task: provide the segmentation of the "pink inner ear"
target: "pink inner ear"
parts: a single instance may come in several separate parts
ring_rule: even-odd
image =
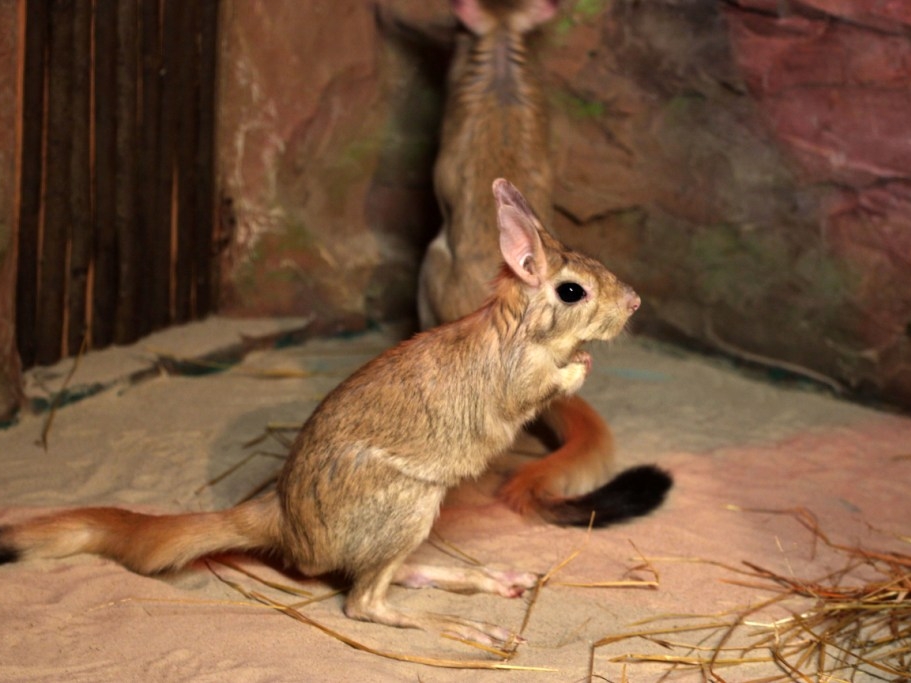
[[[550,20],[557,12],[559,0],[537,0],[530,11],[532,15],[532,21],[534,25],[542,24]]]
[[[501,206],[498,211],[498,222],[500,229],[500,247],[502,255],[508,266],[518,277],[531,286],[541,287],[543,275],[541,269],[544,262],[542,245],[534,223],[526,216],[512,206]]]
[[[482,33],[487,17],[483,9],[479,4],[479,0],[451,0],[451,6],[452,10],[455,15],[463,24],[467,28],[475,34]]]

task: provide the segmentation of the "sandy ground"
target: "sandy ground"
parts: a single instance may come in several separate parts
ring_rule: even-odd
[[[145,578],[91,555],[0,567],[0,681],[581,681],[593,671],[599,680],[657,681],[668,665],[620,661],[639,654],[709,656],[707,652],[681,650],[675,642],[717,644],[719,629],[663,635],[664,646],[639,637],[593,647],[597,641],[633,631],[719,622],[774,595],[765,582],[734,572],[744,560],[794,579],[817,580],[849,564],[846,554],[825,547],[793,516],[771,512],[808,508],[835,543],[911,553],[911,419],[845,402],[816,391],[769,383],[721,363],[635,338],[595,348],[595,369],[582,393],[611,421],[618,445],[617,467],[656,462],[672,472],[677,482],[666,504],[650,517],[603,530],[561,529],[512,514],[491,496],[502,477],[526,455],[505,455],[487,476],[452,493],[435,529],[442,540],[418,550],[425,562],[454,564],[450,545],[483,563],[546,573],[557,568],[535,600],[453,595],[437,590],[392,589],[391,599],[399,605],[480,618],[518,630],[527,617],[523,643],[510,665],[551,670],[471,672],[398,661],[356,649],[325,632],[243,597],[234,584],[288,605],[304,600],[266,585],[264,579],[297,586],[325,599],[298,608],[307,618],[374,649],[393,654],[491,664],[499,660],[473,648],[429,634],[355,622],[344,618],[337,587],[315,579],[299,582],[251,558],[233,560],[257,579],[225,565],[199,565],[176,576]],[[109,503],[154,511],[205,510],[227,506],[243,498],[278,469],[283,448],[274,436],[248,446],[267,426],[302,422],[329,388],[392,341],[388,332],[254,351],[229,371],[195,377],[154,373],[155,351],[189,358],[236,343],[241,335],[260,336],[301,325],[301,321],[232,321],[213,319],[153,336],[135,346],[88,354],[67,386],[104,388],[93,396],[58,409],[47,434],[47,450],[39,444],[49,413],[27,416],[0,434],[0,523],[8,523],[48,509]],[[73,361],[30,374],[29,395],[48,398],[63,385]],[[718,669],[726,681],[747,681],[781,672],[769,661]],[[813,601],[789,599],[779,609],[750,617],[759,624],[807,609]],[[599,582],[657,580],[657,587],[603,587]],[[675,674],[672,680],[703,680],[691,669]],[[883,672],[880,679],[863,673],[854,680],[898,680]],[[734,637],[748,644],[755,635],[739,630]],[[744,656],[768,659],[768,651],[757,650]]]

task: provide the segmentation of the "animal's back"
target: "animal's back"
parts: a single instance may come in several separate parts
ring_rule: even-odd
[[[527,49],[528,33],[552,15],[556,7],[547,0],[513,3],[492,3],[491,7],[502,6],[496,13],[477,0],[458,4],[456,10],[471,32],[459,36],[451,70],[439,152],[434,171],[434,183],[443,218],[443,229],[428,249],[422,268],[419,297],[421,324],[425,328],[466,315],[477,308],[488,297],[491,280],[496,276],[500,262],[496,245],[498,232],[493,218],[496,210],[489,188],[494,179],[507,176],[523,189],[527,200],[546,224],[550,224],[553,178],[549,157],[548,112],[532,53]]]

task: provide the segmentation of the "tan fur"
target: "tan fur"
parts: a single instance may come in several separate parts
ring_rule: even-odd
[[[423,333],[375,358],[347,379],[326,397],[301,429],[274,493],[219,513],[153,516],[109,508],[73,510],[0,530],[0,558],[66,555],[84,551],[108,556],[143,574],[178,568],[204,554],[236,549],[269,552],[307,575],[341,570],[353,580],[344,611],[353,618],[446,632],[487,644],[506,642],[513,635],[499,627],[459,618],[398,610],[386,602],[387,589],[394,580],[409,586],[432,585],[459,591],[487,591],[514,597],[535,584],[534,574],[475,568],[461,570],[405,566],[405,560],[428,535],[447,488],[484,471],[490,460],[510,445],[520,429],[555,397],[579,390],[592,360],[580,347],[586,341],[617,336],[639,303],[638,297],[597,262],[566,249],[544,230],[518,191],[503,179],[494,184],[500,233],[500,252],[506,263],[489,302],[470,316]],[[557,292],[566,281],[585,287],[584,299],[564,304]]]
[[[450,72],[440,149],[434,173],[435,186],[443,218],[443,228],[427,250],[420,274],[418,304],[421,324],[424,329],[456,319],[476,309],[488,296],[490,284],[500,264],[495,250],[497,231],[493,221],[493,199],[487,189],[494,178],[507,176],[520,187],[537,214],[549,225],[552,212],[553,177],[549,151],[547,106],[537,72],[536,53],[528,48],[529,34],[554,15],[556,0],[462,0],[452,6],[469,32],[460,36]],[[578,397],[555,399],[542,418],[563,444],[543,459],[523,466],[504,486],[499,495],[514,509],[524,514],[546,506],[551,501],[588,492],[607,482],[612,472],[613,438],[607,425],[588,403]]]

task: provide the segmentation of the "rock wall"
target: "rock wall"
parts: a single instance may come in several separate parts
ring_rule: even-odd
[[[591,114],[583,123],[563,114],[557,124],[563,192],[556,199],[565,219],[561,228],[570,241],[594,250],[644,291],[646,324],[653,330],[673,330],[706,345],[739,356],[824,375],[855,392],[911,403],[911,211],[908,176],[911,165],[911,135],[906,120],[911,105],[908,9],[893,3],[891,17],[857,1],[789,3],[757,0],[739,3],[694,2],[618,3],[586,23],[593,35],[588,53],[576,43],[558,47],[554,70],[558,91],[584,103],[575,109]],[[607,140],[593,149],[591,140]]]
[[[561,14],[541,41],[553,118],[553,156],[558,180],[556,229],[566,241],[595,254],[640,291],[645,303],[637,318],[638,330],[683,338],[742,357],[797,369],[854,392],[911,405],[911,138],[906,120],[911,105],[911,5],[857,0],[609,0],[563,0]],[[378,27],[372,4],[356,0],[322,3],[224,1],[219,145],[224,251],[223,311],[239,313],[313,313],[330,329],[413,314],[415,272],[424,246],[439,228],[430,179],[446,68],[446,36],[452,24],[445,0],[384,0],[383,8],[426,30],[410,36]]]
[[[814,363],[863,391],[911,400],[911,96],[911,3],[873,3],[862,0],[805,0],[791,3],[790,14],[779,15],[772,0],[748,0],[726,13],[733,53],[764,124],[772,131],[778,147],[798,164],[794,191],[809,188],[817,193],[811,225],[816,245],[829,263],[843,272],[844,303],[833,314],[818,322],[819,346]],[[794,354],[787,346],[769,347],[784,358]],[[829,290],[824,280],[807,290],[821,294]]]
[[[218,159],[223,256],[222,311],[237,314],[313,314],[324,329],[360,328],[368,320],[412,316],[417,267],[424,246],[438,221],[429,172],[434,159],[444,65],[407,58],[380,40],[372,4],[357,0],[322,2],[225,0],[222,12]]]

